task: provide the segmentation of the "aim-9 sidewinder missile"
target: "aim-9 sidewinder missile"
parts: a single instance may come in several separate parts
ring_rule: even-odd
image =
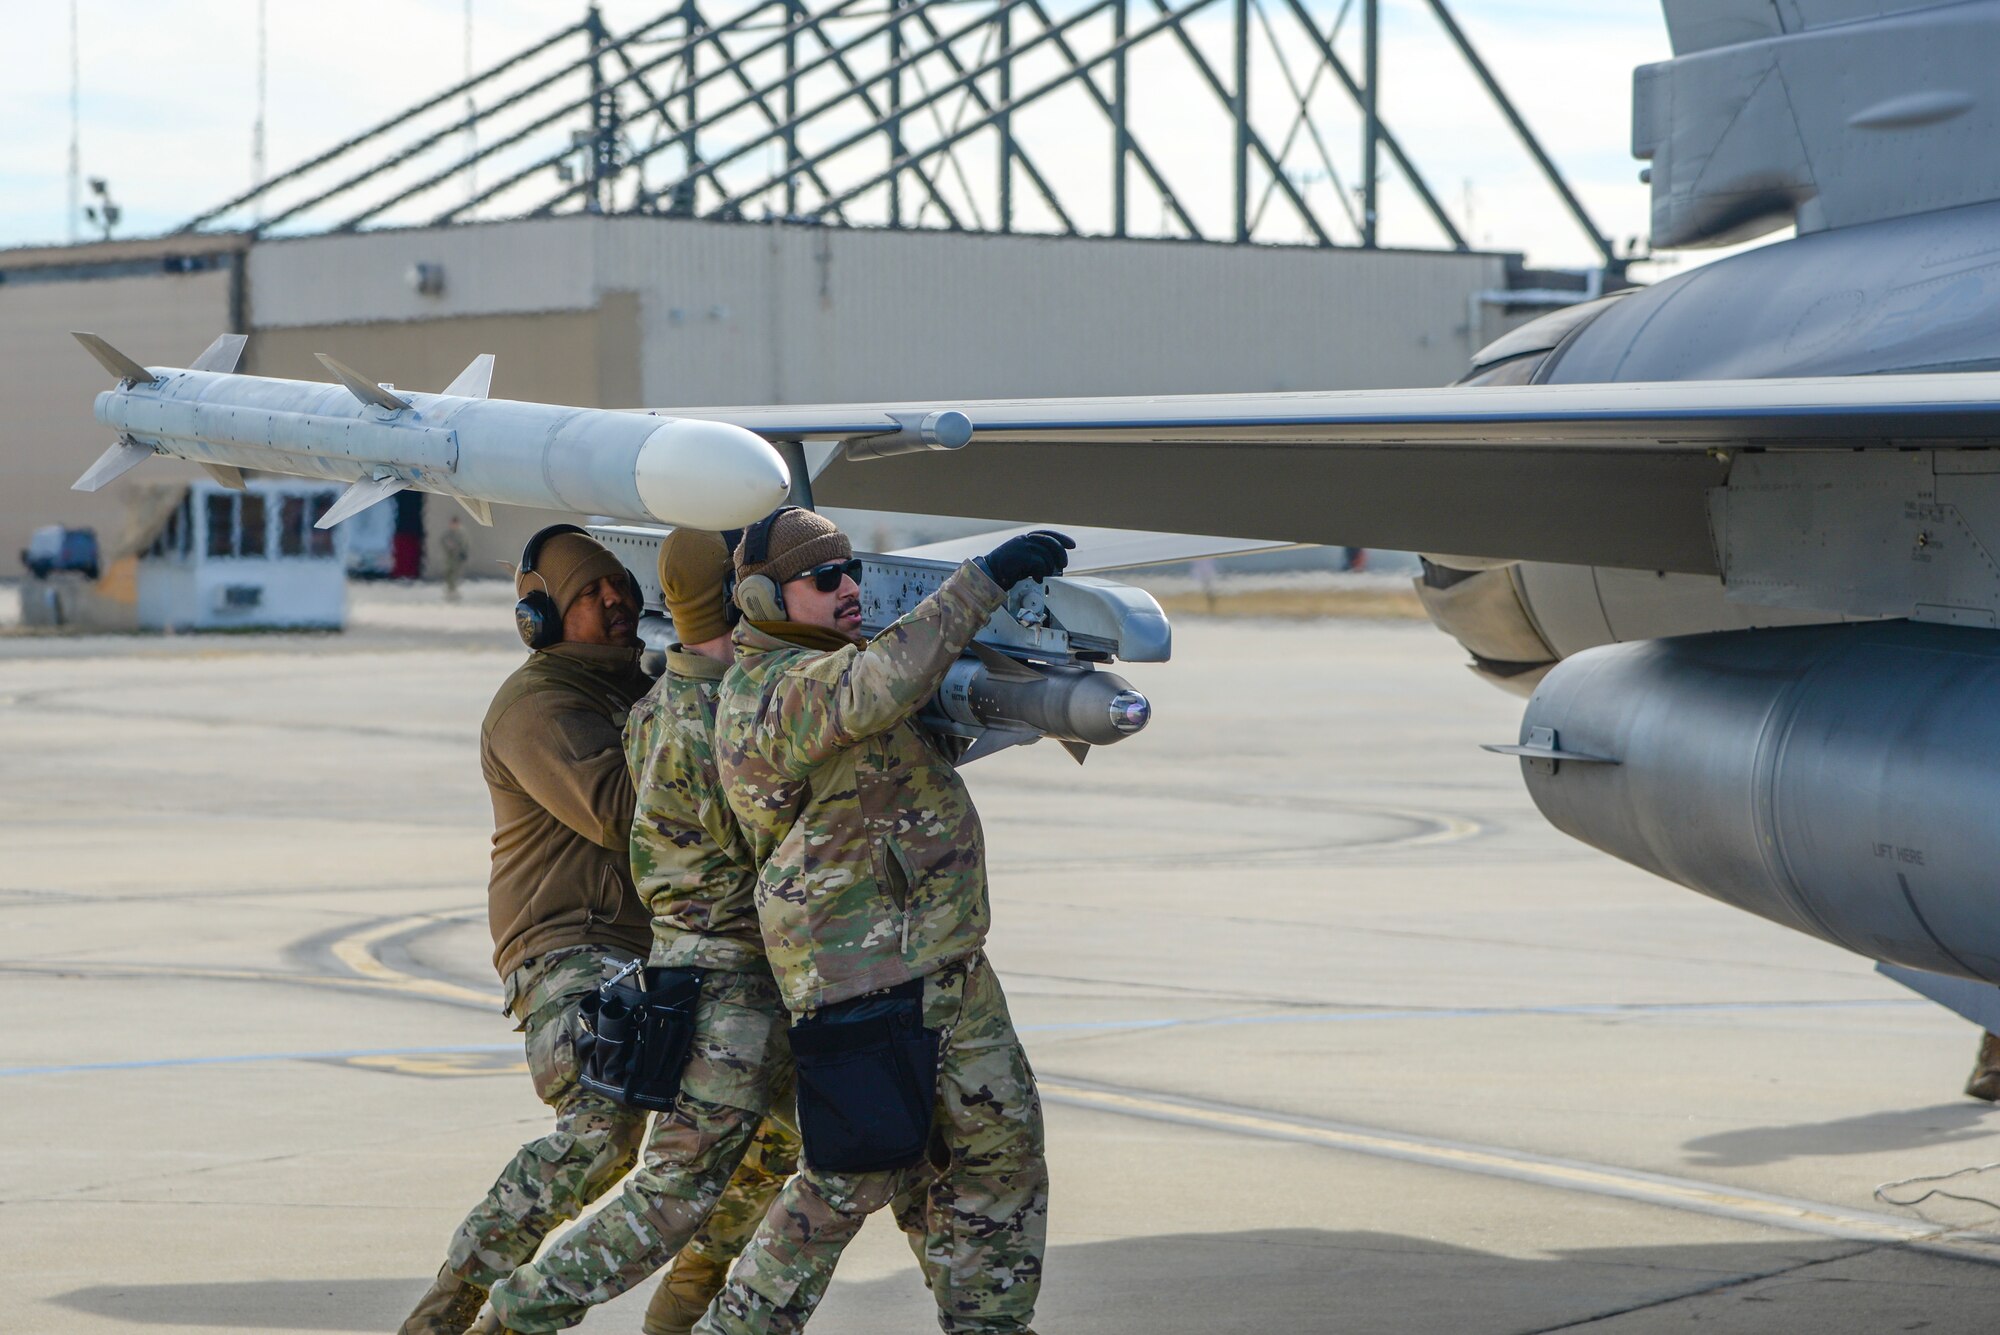
[[[118,440],[73,486],[93,492],[157,453],[197,463],[223,484],[240,487],[244,468],[346,482],[349,488],[316,523],[324,529],[406,488],[453,496],[479,523],[490,523],[491,502],[723,530],[749,524],[785,501],[791,478],[782,457],[762,437],[734,424],[488,398],[494,357],[481,354],[440,394],[411,393],[371,382],[323,353],[318,356],[339,384],[234,374],[245,336],[222,335],[188,368],[145,368],[92,333],[77,333],[78,340],[120,383],[96,398],[95,418],[118,434]]]

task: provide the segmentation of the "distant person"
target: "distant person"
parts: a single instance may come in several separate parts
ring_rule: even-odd
[[[729,549],[720,535],[681,527],[664,539],[658,556],[660,582],[679,640],[666,651],[665,673],[631,713],[623,742],[636,797],[630,844],[634,882],[652,912],[650,966],[701,974],[692,1046],[672,1109],[656,1117],[642,1160],[617,1197],[492,1289],[491,1300],[498,1328],[549,1331],[575,1325],[596,1305],[621,1295],[673,1261],[645,1316],[645,1335],[685,1335],[721,1288],[730,1265],[795,1167],[798,1149],[785,1011],[766,959],[754,904],[757,866],[722,790],[713,750],[716,691],[733,656],[728,599]]]
[[[635,1161],[646,1116],[578,1086],[575,1041],[580,1026],[578,1002],[625,964],[643,958],[651,943],[650,916],[635,892],[628,859],[634,800],[620,729],[650,683],[638,667],[640,603],[631,577],[612,554],[573,525],[556,525],[530,538],[517,571],[517,623],[532,652],[496,693],[481,729],[481,762],[495,814],[488,911],[506,1010],[525,1032],[526,1060],[536,1093],[556,1113],[552,1133],[523,1146],[450,1240],[445,1264],[400,1331],[405,1335],[460,1335],[471,1325],[490,1288],[533,1256],[546,1235],[623,1177]]]
[[[755,898],[768,958],[792,1023],[804,1157],[696,1330],[704,1335],[759,1335],[800,1330],[824,1295],[841,1252],[872,1212],[919,1193],[931,1236],[925,1273],[945,1332],[1027,1335],[1039,1293],[1046,1239],[1047,1177],[1040,1098],[998,979],[982,951],[990,918],[980,823],[961,776],[914,717],[1015,583],[1061,572],[1070,540],[1050,532],[1017,536],[955,572],[904,617],[865,643],[850,540],[820,514],[787,506],[750,527],[737,548],[737,660],[720,687],[716,748],[726,793],[761,868]]]
[[[2000,1036],[1990,1032],[1983,1033],[1974,1068],[1965,1088],[1966,1095],[1989,1102],[2000,1102]]]
[[[459,580],[469,557],[469,550],[459,518],[455,513],[450,518],[440,541],[445,598],[449,601],[459,601]]]

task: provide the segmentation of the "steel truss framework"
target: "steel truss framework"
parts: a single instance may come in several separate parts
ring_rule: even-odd
[[[1379,0],[933,0],[688,0],[616,34],[598,11],[187,223],[182,230],[237,224],[264,230],[351,230],[375,225],[569,213],[648,213],[720,219],[781,218],[834,224],[1376,246],[1384,156],[1446,246],[1465,250],[1464,238],[1374,104],[1380,69]],[[1615,252],[1501,89],[1442,0],[1423,0],[1609,268],[1619,267]],[[1176,181],[1161,148],[1179,148],[1180,114],[1207,97],[1225,132],[1210,137],[1228,156]],[[1359,120],[1359,166],[1341,172],[1329,127],[1338,111]],[[1170,101],[1141,104],[1140,79],[1172,79]],[[1210,196],[1222,178],[1233,186],[1226,214]],[[1359,39],[1358,69],[1337,50]],[[1134,221],[1157,205],[1157,229]]]

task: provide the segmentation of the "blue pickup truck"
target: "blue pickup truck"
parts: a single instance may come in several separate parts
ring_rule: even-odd
[[[27,547],[21,553],[21,561],[35,578],[45,578],[54,571],[76,571],[95,581],[100,573],[99,545],[93,529],[47,525],[33,531]]]

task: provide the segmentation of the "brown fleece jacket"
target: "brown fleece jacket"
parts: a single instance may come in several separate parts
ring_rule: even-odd
[[[551,951],[578,946],[620,947],[642,957],[650,945],[650,915],[635,893],[629,866],[629,835],[635,799],[622,744],[622,729],[630,709],[650,684],[637,666],[638,649],[560,644],[532,654],[503,684],[488,711],[481,733],[481,760],[496,817],[488,898],[495,966],[502,977]]]

